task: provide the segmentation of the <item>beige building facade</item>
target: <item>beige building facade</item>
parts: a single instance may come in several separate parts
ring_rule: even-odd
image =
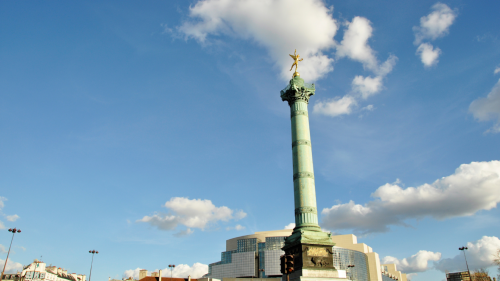
[[[282,230],[258,232],[252,234],[233,238],[226,241],[226,251],[221,253],[221,261],[209,265],[209,273],[203,277],[209,278],[220,279],[224,281],[235,281],[241,277],[252,277],[256,279],[262,278],[267,279],[280,276],[279,267],[279,256],[285,253],[281,249],[282,246],[277,239],[281,237],[287,237],[291,235],[292,229],[284,229]],[[346,272],[347,279],[366,281],[385,281],[390,276],[392,280],[407,281],[406,274],[402,273],[396,269],[396,265],[392,264],[386,265],[381,264],[379,255],[369,246],[363,243],[358,243],[356,235],[351,234],[337,235],[332,236],[332,242],[336,243],[333,249],[335,255],[334,262],[336,269]],[[247,255],[247,259],[242,258]],[[269,244],[274,241],[274,244]]]

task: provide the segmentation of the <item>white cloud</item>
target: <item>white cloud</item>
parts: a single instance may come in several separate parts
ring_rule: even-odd
[[[286,229],[294,229],[296,225],[294,224],[296,223],[291,223],[287,225],[283,228]]]
[[[494,71],[494,74],[500,73],[500,67],[496,67]]]
[[[199,263],[195,263],[191,266],[184,264],[176,265],[172,273],[173,278],[174,277],[183,278],[187,278],[189,275],[193,278],[199,278],[203,276],[204,274],[208,273],[208,265],[203,264]],[[166,268],[162,270],[162,276],[167,277],[171,276],[170,275],[169,268]]]
[[[397,60],[397,56],[391,55],[389,56],[388,60],[380,65],[372,48],[368,44],[368,40],[372,35],[373,28],[371,26],[371,22],[366,18],[357,16],[353,18],[352,22],[346,22],[347,29],[344,34],[343,39],[336,47],[337,51],[336,56],[339,58],[347,57],[358,62],[362,63],[364,68],[369,70],[378,76],[383,77],[390,73]]]
[[[0,253],[7,253],[5,246],[4,247],[1,243],[0,245]]]
[[[348,203],[335,205],[322,211],[322,227],[333,230],[350,229],[357,233],[363,234],[388,231],[390,225],[401,225],[406,226],[405,219],[418,219],[426,217],[431,217],[439,220],[461,216],[470,216],[481,210],[489,210],[496,207],[500,200],[500,161],[492,161],[488,162],[473,162],[469,164],[463,164],[451,175],[437,180],[431,184],[426,184],[416,187],[403,188],[396,184],[388,183],[380,187],[370,195],[376,199],[364,205],[356,204],[352,201]]]
[[[247,228],[243,226],[238,224],[239,225],[237,225],[233,227],[226,227],[226,230],[233,230],[233,229],[238,231],[246,229]]]
[[[7,201],[7,198],[3,197],[0,196],[0,214],[2,214],[8,221],[12,222],[16,221],[19,217],[19,216],[15,214],[13,215],[6,215],[2,213],[2,209],[6,206],[5,205],[4,201]],[[3,222],[1,220],[0,222],[0,229],[5,229],[5,226]]]
[[[5,269],[5,273],[15,273],[19,271],[22,271],[23,267],[21,263],[15,262],[10,259],[9,259],[6,265]],[[0,264],[5,264],[5,260],[0,259]]]
[[[469,110],[477,120],[481,121],[496,120],[497,123],[488,131],[496,133],[500,132],[500,78],[499,80],[490,92],[485,98],[479,98],[473,101],[469,106]]]
[[[408,258],[404,258],[400,260],[394,257],[388,256],[384,257],[381,264],[396,264],[398,270],[405,273],[410,273],[423,272],[429,269],[429,261],[437,261],[441,259],[441,253],[437,252],[435,253],[430,251],[420,250],[420,251]]]
[[[373,105],[369,104],[371,105],[368,105],[362,108],[362,110],[371,111],[373,111],[375,109]]]
[[[420,56],[421,60],[425,67],[430,67],[437,64],[439,60],[438,59],[439,55],[441,54],[441,50],[437,47],[434,49],[433,45],[428,43],[422,43],[417,49],[416,54]]]
[[[363,99],[367,99],[370,96],[380,91],[382,87],[382,77],[364,77],[359,75],[354,78],[352,82],[352,84],[353,90],[361,95]]]
[[[195,263],[191,266],[184,264],[176,265],[172,272],[172,277],[182,278],[186,278],[190,275],[194,279],[202,277],[204,274],[208,273],[208,265],[203,264],[199,263]],[[139,276],[139,272],[142,268],[135,268],[137,269],[126,270],[123,275],[123,278],[127,278],[131,277],[137,280]],[[168,268],[162,269],[162,277],[170,277],[171,275],[170,268],[166,267]],[[158,272],[159,270],[157,269],[152,272]]]
[[[343,39],[337,47],[337,51],[336,55],[340,58],[344,57],[348,57],[363,64],[364,68],[374,71],[377,71],[378,65],[374,52],[368,44],[368,40],[372,35],[372,29],[370,21],[365,18],[357,16],[353,18],[352,22],[346,22],[347,28],[344,34]]]
[[[413,277],[417,276],[419,274],[415,273],[410,273],[406,275],[407,279],[407,280],[411,281]]]
[[[174,236],[179,237],[187,236],[193,233],[194,231],[189,228],[186,229],[181,231],[180,231],[174,234]]]
[[[186,235],[192,233],[191,228],[197,228],[204,230],[208,224],[220,221],[238,220],[245,217],[246,213],[240,210],[233,215],[234,211],[225,206],[217,207],[209,200],[195,199],[191,199],[180,197],[174,197],[165,203],[165,207],[171,210],[171,214],[164,214],[156,213],[151,216],[145,216],[136,222],[145,222],[157,227],[162,230],[174,230],[179,224],[187,227],[187,229],[176,234],[179,236]]]
[[[418,45],[425,39],[435,40],[436,39],[444,36],[449,33],[449,28],[453,23],[457,15],[456,10],[452,10],[447,5],[438,2],[432,6],[432,11],[429,15],[421,17],[419,27],[415,26],[413,30],[415,34],[415,39],[414,44]]]
[[[382,80],[392,69],[397,59],[392,54],[386,62],[379,64],[375,53],[368,44],[368,40],[372,35],[373,29],[369,20],[362,17],[354,17],[352,22],[346,22],[347,29],[340,44],[335,43],[334,37],[338,29],[337,21],[331,15],[333,8],[327,8],[322,0],[271,0],[265,1],[237,0],[200,0],[194,6],[190,7],[188,20],[183,22],[177,29],[186,39],[192,38],[203,44],[210,44],[210,37],[228,36],[250,40],[266,48],[270,56],[281,71],[281,77],[288,81],[291,76],[290,68],[292,61],[287,55],[295,48],[304,59],[299,68],[300,75],[310,81],[314,81],[323,77],[332,70],[334,60],[324,53],[336,48],[336,57],[341,58],[346,57],[362,63],[365,69],[372,71],[376,77],[357,78],[353,83],[354,91],[365,98],[382,90]],[[345,107],[350,100],[353,106],[353,97],[347,96],[329,101],[322,102],[318,105],[319,113],[334,116],[351,113],[350,106]],[[300,17],[295,11],[300,5]],[[378,86],[374,88],[373,82],[378,82]],[[334,103],[340,100],[343,104]]]
[[[234,215],[234,219],[237,220],[239,220],[245,218],[247,214],[241,210],[240,210]]]
[[[397,60],[397,56],[391,55],[384,63],[379,64],[375,53],[368,43],[368,39],[372,36],[373,29],[369,20],[362,17],[354,17],[352,22],[346,22],[347,29],[344,34],[343,39],[336,47],[337,51],[336,56],[339,58],[347,57],[363,64],[364,69],[370,70],[376,75],[364,77],[360,75],[355,76],[352,82],[352,90],[355,95],[346,95],[341,98],[337,97],[333,99],[324,101],[318,101],[314,106],[314,112],[331,116],[337,116],[351,113],[357,104],[357,98],[365,99],[379,92],[383,89],[383,80],[386,75],[391,72]]]
[[[353,108],[357,103],[354,97],[347,95],[343,96],[345,97],[340,98],[336,98],[324,101],[317,101],[313,108],[313,112],[326,115],[335,117],[336,116],[344,114],[349,114],[352,112]]]
[[[14,222],[20,217],[16,214],[12,215],[6,216],[6,219],[11,222]]]
[[[500,238],[493,236],[483,236],[482,238],[474,242],[468,242],[466,246],[469,250],[466,250],[466,254],[469,267],[471,271],[481,268],[485,268],[493,265],[493,256],[500,247]],[[446,270],[451,271],[457,271],[465,269],[465,261],[463,253],[459,251],[457,245],[457,253],[456,257],[443,259],[436,264],[435,268],[441,271],[445,272]]]
[[[333,60],[322,53],[335,47],[334,37],[338,28],[336,21],[331,15],[332,11],[325,6],[322,0],[279,0],[259,1],[243,0],[239,1],[225,0],[201,0],[191,7],[189,12],[190,20],[184,22],[178,29],[187,38],[194,38],[204,45],[209,41],[208,35],[216,36],[225,35],[251,40],[257,44],[265,47],[275,62],[276,66],[281,70],[281,77],[288,81],[291,77],[290,67],[293,61],[287,55],[295,49],[305,59],[299,66],[300,75],[311,81],[317,80],[333,69]],[[296,11],[300,6],[300,16]]]
[[[125,271],[122,277],[125,278],[133,277],[131,278],[138,280],[139,278],[139,273],[141,269],[142,268],[137,268],[135,269],[125,270]]]

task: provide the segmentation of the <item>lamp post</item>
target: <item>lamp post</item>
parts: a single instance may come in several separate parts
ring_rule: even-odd
[[[467,261],[466,257],[465,250],[468,250],[468,248],[463,246],[458,249],[462,251],[463,251],[466,264],[467,270],[469,274],[469,280],[472,280],[472,276],[471,276]]]
[[[6,266],[6,265],[8,261],[8,257],[9,257],[12,244],[12,243],[15,233],[20,233],[21,231],[20,229],[12,228],[14,229],[9,229],[8,231],[13,233],[11,240],[11,242],[9,248],[8,254],[3,268],[2,273],[0,276],[0,281],[1,279],[2,281]]]
[[[175,266],[173,263],[172,265],[168,265],[169,269],[170,267],[171,273],[171,281],[172,281],[172,274],[173,270],[175,267]]]
[[[99,253],[98,251],[94,250],[88,250],[90,251],[88,252],[92,254],[91,269],[90,267],[89,281],[91,281],[91,274],[92,270],[93,262],[94,255]]]
[[[346,274],[347,272],[347,271],[350,267],[351,268],[355,267],[355,265],[350,264],[352,265],[347,265]],[[349,272],[350,273],[349,276],[352,280],[352,272]]]

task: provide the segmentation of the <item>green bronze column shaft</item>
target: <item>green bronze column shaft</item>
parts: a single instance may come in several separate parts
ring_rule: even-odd
[[[315,91],[314,84],[305,84],[303,80],[298,75],[291,79],[288,87],[281,91],[281,97],[283,101],[287,101],[290,107],[292,140],[293,162],[294,199],[295,211],[295,222],[296,226],[294,232],[301,230],[307,230],[320,231],[317,212],[314,174],[309,124],[308,113],[307,109],[309,98]]]

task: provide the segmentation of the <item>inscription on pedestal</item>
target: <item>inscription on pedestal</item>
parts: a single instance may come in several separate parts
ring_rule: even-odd
[[[295,266],[295,270],[299,270],[303,268],[328,269],[334,269],[333,264],[333,253],[330,246],[322,245],[305,245],[303,244],[286,250],[286,254],[294,256]]]
[[[308,256],[321,257],[327,257],[328,255],[328,253],[325,248],[313,247],[307,247],[307,254]]]

